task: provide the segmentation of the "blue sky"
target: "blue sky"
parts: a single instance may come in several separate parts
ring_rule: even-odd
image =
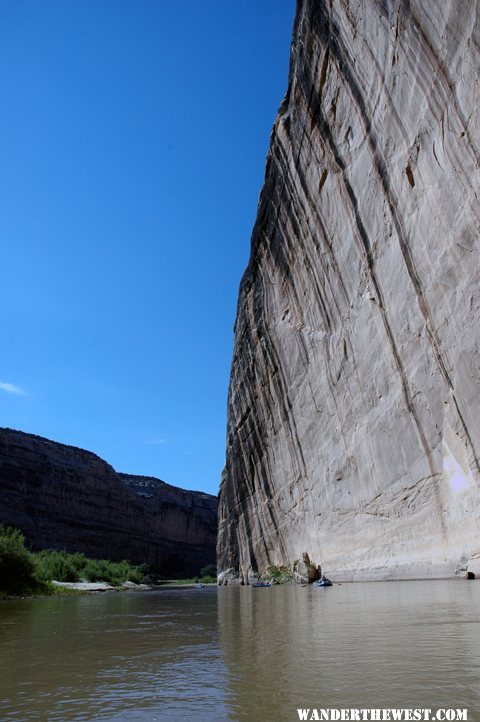
[[[94,451],[120,471],[153,475],[179,486],[216,493],[225,454],[226,403],[238,285],[247,260],[272,123],[287,85],[289,51],[295,0],[94,0],[0,0],[0,206],[0,311],[2,347],[0,362],[0,424]]]

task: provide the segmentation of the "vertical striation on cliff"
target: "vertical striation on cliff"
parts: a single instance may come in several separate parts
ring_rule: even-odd
[[[227,458],[220,491],[217,554],[220,572],[247,581],[249,573],[301,558],[305,551],[339,579],[447,576],[480,566],[480,516],[479,195],[479,3],[450,0],[300,0],[295,18],[288,89],[274,124],[249,261],[240,287],[228,405]]]

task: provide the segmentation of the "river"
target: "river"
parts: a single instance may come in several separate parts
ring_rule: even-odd
[[[480,720],[480,583],[456,580],[446,581],[344,584],[325,589],[289,585],[263,589],[231,587],[100,594],[92,596],[44,598],[0,602],[0,721],[5,722],[83,722],[150,722],[188,719],[205,720],[298,720],[297,708],[394,707],[468,708],[470,720]]]

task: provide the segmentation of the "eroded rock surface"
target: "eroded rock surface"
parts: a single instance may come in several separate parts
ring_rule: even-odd
[[[450,576],[477,564],[480,553],[479,238],[479,3],[425,0],[302,0],[297,7],[288,90],[274,125],[249,262],[240,289],[228,407],[227,459],[220,492],[218,553],[219,569],[246,581],[250,573],[301,558],[305,549],[334,579],[372,579]]]
[[[136,564],[147,563],[159,573],[180,577],[197,574],[202,566],[215,563],[217,499],[211,495],[179,489],[156,478],[119,474],[106,462],[91,452],[57,443],[38,436],[0,428],[0,523],[16,526],[22,530],[33,549],[53,548],[82,552],[94,558],[107,558],[115,561],[127,559]]]

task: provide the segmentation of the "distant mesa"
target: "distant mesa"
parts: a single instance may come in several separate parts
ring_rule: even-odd
[[[21,528],[31,549],[55,548],[81,552],[93,558],[106,558],[116,561],[127,559],[134,564],[146,563],[159,574],[175,577],[195,576],[204,565],[215,564],[217,516],[217,497],[204,493],[180,489],[155,478],[118,473],[105,461],[91,452],[19,431],[0,428],[0,523]]]

